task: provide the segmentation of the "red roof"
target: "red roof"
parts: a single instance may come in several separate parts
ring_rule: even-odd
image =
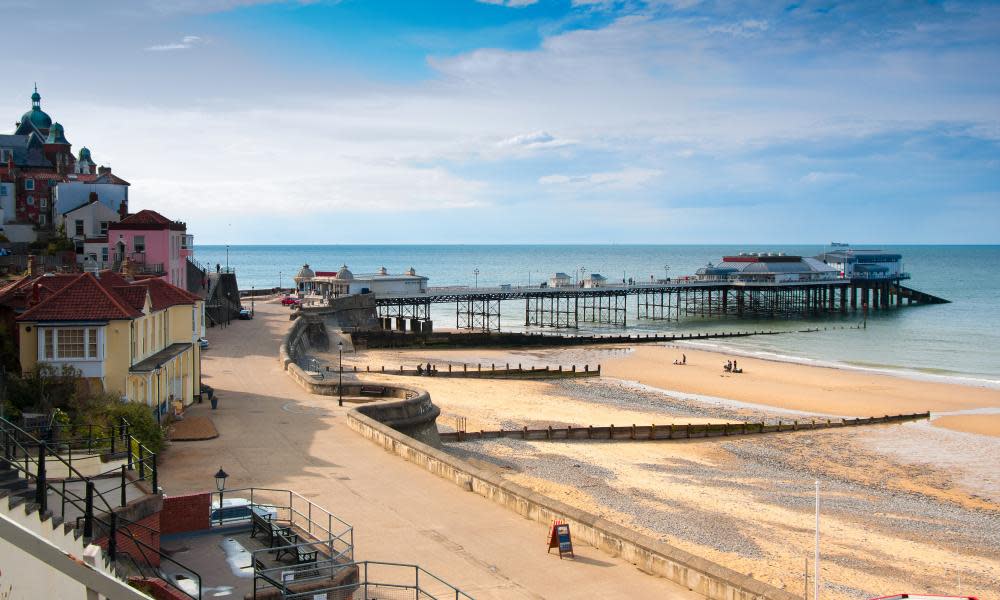
[[[153,310],[159,310],[178,305],[193,305],[200,298],[159,278],[129,282],[114,271],[102,271],[96,276],[91,273],[36,278],[27,288],[23,306],[31,306],[16,320],[21,321],[98,321],[130,319],[142,316],[147,292],[150,298]],[[57,277],[64,280],[60,290],[49,291],[35,303],[31,297],[37,281],[37,286],[53,285]],[[0,302],[11,292],[4,288]]]
[[[141,311],[130,306],[126,300],[112,290],[106,288],[92,273],[84,273],[77,276],[72,282],[28,310],[17,318],[18,321],[97,321],[131,319],[142,315]]]
[[[183,304],[193,305],[200,298],[178,287],[173,285],[161,278],[151,278],[133,282],[130,286],[145,287],[149,292],[153,309],[158,310],[171,306]]]
[[[25,276],[4,288],[0,292],[0,304],[18,310],[23,310],[34,302],[34,284],[38,283],[38,300],[43,299],[66,286],[76,278],[79,274],[57,274],[53,273],[34,277]]]
[[[180,222],[171,220],[156,211],[146,209],[128,216],[119,222],[109,224],[109,229],[119,230],[144,229],[162,230],[163,229],[186,230],[186,225]]]
[[[336,277],[337,273],[336,271],[315,271],[315,276],[320,277]]]
[[[147,290],[140,286],[122,285],[124,286],[115,286],[111,289],[122,298],[128,305],[137,310],[142,311],[145,307],[145,303],[147,295]]]

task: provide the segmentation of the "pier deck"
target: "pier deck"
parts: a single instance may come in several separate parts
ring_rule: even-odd
[[[895,304],[937,302],[941,299],[903,287],[892,281],[854,281],[847,279],[778,282],[768,281],[703,281],[685,280],[663,283],[648,283],[587,288],[577,287],[433,287],[422,293],[398,294],[380,294],[375,297],[375,304],[384,328],[405,331],[426,332],[431,330],[430,304],[455,304],[455,328],[494,331],[500,330],[501,302],[524,300],[525,326],[564,328],[577,328],[582,323],[597,323],[623,327],[628,325],[630,298],[635,298],[633,318],[639,319],[676,321],[686,317],[751,316],[764,318],[807,316],[889,307]]]

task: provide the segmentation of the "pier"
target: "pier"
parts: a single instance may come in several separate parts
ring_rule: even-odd
[[[455,308],[455,327],[463,330],[500,331],[501,302],[520,301],[524,302],[524,323],[526,327],[578,328],[582,322],[625,327],[632,320],[678,321],[692,317],[750,317],[773,318],[803,317],[846,313],[850,311],[887,308],[903,304],[948,302],[937,297],[904,287],[893,281],[862,281],[836,279],[806,282],[683,281],[590,288],[506,287],[499,288],[431,287],[422,293],[404,294],[375,294],[375,303],[383,328],[401,331],[428,332],[432,330],[430,304],[453,304]]]

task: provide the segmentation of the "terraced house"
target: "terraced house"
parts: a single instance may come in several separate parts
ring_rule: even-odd
[[[59,286],[45,286],[45,276],[20,284],[28,299],[26,310],[17,317],[21,368],[27,372],[40,362],[56,366],[69,365],[79,370],[92,386],[119,394],[128,401],[139,402],[164,412],[174,400],[190,405],[200,388],[200,347],[197,341],[203,333],[203,300],[159,278],[129,280],[112,271],[80,274]]]

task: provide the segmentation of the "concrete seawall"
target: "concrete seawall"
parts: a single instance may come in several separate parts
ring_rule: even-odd
[[[386,450],[456,484],[465,490],[478,494],[527,518],[548,525],[556,518],[568,522],[576,539],[615,556],[622,557],[645,572],[669,579],[714,600],[798,600],[798,596],[768,585],[732,570],[548,497],[506,480],[501,475],[483,470],[420,441],[410,438],[366,415],[358,408],[347,413],[349,426],[363,436],[380,445]]]
[[[464,490],[476,493],[529,519],[548,525],[556,518],[569,523],[577,540],[632,563],[644,572],[671,580],[713,600],[799,600],[794,595],[717,564],[558,501],[506,480],[501,475],[478,468],[439,449],[441,444],[435,421],[440,411],[432,402],[428,392],[416,388],[376,383],[345,383],[342,390],[345,396],[359,397],[390,398],[394,400],[360,405],[348,412],[348,425],[357,432],[392,453],[460,486]],[[294,324],[283,340],[279,352],[279,359],[288,375],[302,387],[314,394],[336,396],[339,392],[337,382],[316,379],[298,367],[294,359],[309,348],[308,338],[317,335],[316,327],[325,328],[326,314],[321,321],[303,314]]]
[[[279,360],[287,374],[304,389],[316,395],[346,397],[349,402],[356,402],[359,397],[371,402],[355,409],[406,435],[437,448],[442,445],[435,422],[440,410],[432,401],[428,393],[418,388],[394,385],[352,382],[344,383],[342,387],[334,380],[318,379],[306,372],[294,360],[311,347],[308,340],[311,337],[326,336],[324,323],[299,317],[282,341],[279,351]],[[390,401],[378,401],[383,399],[393,399]]]

